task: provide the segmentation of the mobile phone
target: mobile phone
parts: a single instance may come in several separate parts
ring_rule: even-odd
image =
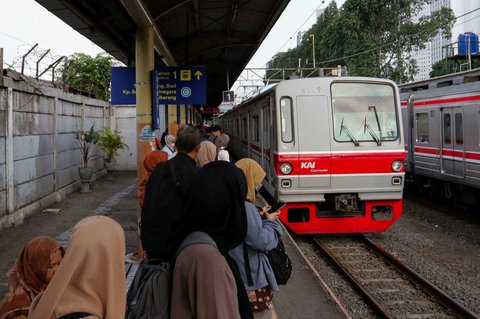
[[[279,201],[281,202],[279,202],[271,207],[268,211],[268,213],[273,213],[279,210],[285,206],[286,204],[286,203]]]

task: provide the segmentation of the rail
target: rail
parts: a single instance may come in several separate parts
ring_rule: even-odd
[[[480,317],[464,306],[427,280],[404,264],[377,244],[362,235],[353,237],[343,237],[334,240],[313,238],[314,244],[330,261],[335,268],[347,279],[378,315],[382,318],[401,318],[409,316],[426,317],[437,317],[473,319],[479,319]],[[410,307],[413,303],[418,307]],[[367,266],[369,271],[364,271]],[[413,310],[418,313],[412,314]]]

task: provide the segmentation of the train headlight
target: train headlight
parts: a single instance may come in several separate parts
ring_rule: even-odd
[[[280,166],[280,170],[283,174],[287,175],[291,173],[293,168],[292,169],[292,165],[289,163],[282,163]]]
[[[393,171],[397,172],[401,171],[401,170],[403,166],[402,162],[398,160],[394,160],[396,161],[393,161],[391,166]]]

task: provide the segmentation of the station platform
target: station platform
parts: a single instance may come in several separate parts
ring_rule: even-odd
[[[46,235],[54,238],[66,247],[72,228],[78,221],[87,216],[97,214],[105,215],[113,218],[121,224],[125,232],[127,254],[134,251],[136,246],[136,171],[115,171],[92,183],[91,192],[85,193],[78,192],[71,194],[64,200],[27,219],[24,224],[0,231],[0,291],[1,297],[8,290],[7,283],[9,271],[24,245],[33,238],[39,235]],[[284,242],[293,264],[292,276],[286,286],[280,286],[281,291],[275,294],[274,301],[279,319],[310,319],[326,318],[330,319],[341,318],[346,318],[328,291],[328,287],[322,285],[317,275],[313,273],[289,236],[285,233]]]

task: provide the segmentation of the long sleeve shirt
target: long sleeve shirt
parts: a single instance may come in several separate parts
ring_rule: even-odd
[[[269,286],[275,291],[279,290],[274,274],[267,257],[265,253],[278,245],[278,240],[282,234],[282,227],[278,221],[263,220],[256,207],[251,202],[245,202],[247,217],[247,222],[248,228],[245,242],[247,249],[248,257],[252,275],[253,282],[252,286],[248,284],[244,258],[244,245],[242,244],[233,249],[229,252],[230,256],[234,259],[237,264],[244,283],[247,290],[253,290]]]

